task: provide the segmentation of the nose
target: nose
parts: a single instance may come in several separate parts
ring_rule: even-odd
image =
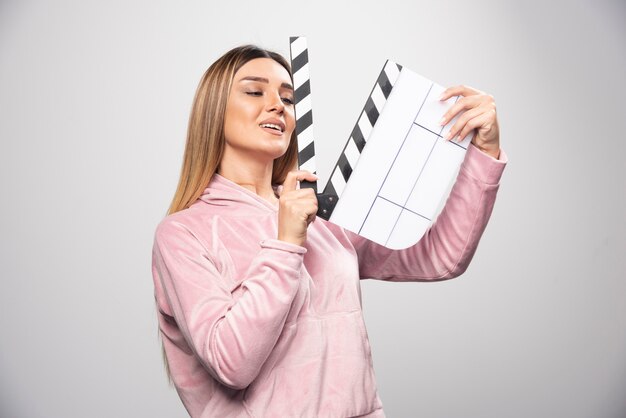
[[[279,94],[275,94],[277,95],[271,95],[267,96],[269,97],[267,105],[267,110],[270,112],[275,112],[279,114],[283,113],[285,109],[285,106]]]

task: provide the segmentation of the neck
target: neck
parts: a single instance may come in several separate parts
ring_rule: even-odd
[[[259,159],[258,156],[249,156],[245,154],[232,152],[229,147],[226,146],[223,157],[217,170],[218,174],[239,185],[253,192],[273,204],[276,203],[277,199],[271,184],[273,167],[273,161],[264,161]]]

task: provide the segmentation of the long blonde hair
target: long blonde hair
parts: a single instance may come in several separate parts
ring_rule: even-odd
[[[270,58],[284,67],[292,78],[290,65],[284,57],[277,53],[252,45],[244,45],[232,49],[224,54],[210,66],[204,74],[196,91],[188,124],[187,136],[181,172],[177,188],[167,213],[169,215],[187,208],[198,199],[217,170],[222,158],[225,144],[224,125],[226,106],[235,73],[250,60],[258,58]],[[297,166],[297,144],[295,130],[293,131],[287,151],[280,157],[274,160],[272,178],[273,184],[282,184],[288,172]],[[164,346],[162,343],[162,352],[168,380],[172,381]]]
[[[284,67],[291,76],[291,68],[286,59],[279,54],[253,45],[244,45],[230,50],[213,63],[204,74],[197,88],[189,120],[186,144],[180,177],[175,194],[167,213],[169,215],[189,207],[200,196],[215,173],[222,158],[225,144],[224,125],[226,105],[235,73],[250,60],[258,58],[270,58]],[[294,130],[287,151],[280,157],[274,160],[272,179],[273,184],[282,184],[288,172],[296,168],[297,158],[297,148],[296,135]]]

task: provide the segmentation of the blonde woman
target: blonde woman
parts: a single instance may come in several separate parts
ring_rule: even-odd
[[[311,173],[295,170],[297,157],[292,80],[289,65],[281,55],[252,46],[234,48],[211,65],[201,80],[193,103],[181,176],[168,216],[156,228],[153,256],[153,274],[160,332],[170,377],[191,417],[384,417],[376,387],[370,349],[360,303],[360,277],[397,281],[445,280],[460,275],[467,268],[491,213],[506,158],[499,148],[499,134],[493,97],[464,86],[447,89],[442,99],[455,95],[465,96],[445,115],[444,125],[463,109],[465,113],[452,128],[453,137],[463,137],[473,129],[477,130],[448,201],[435,224],[417,244],[403,251],[391,251],[315,216],[318,207],[312,189],[298,189],[298,181],[316,179]]]

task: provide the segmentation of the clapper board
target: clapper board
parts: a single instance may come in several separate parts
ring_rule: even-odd
[[[448,196],[474,132],[459,141],[446,141],[446,136],[460,114],[442,128],[438,122],[459,97],[454,97],[440,102],[439,97],[445,88],[400,65],[388,60],[381,71],[352,132],[331,173],[330,178],[322,192],[318,192],[317,183],[302,182],[300,187],[313,187],[317,192],[319,210],[317,215],[359,235],[392,249],[403,249],[417,243],[439,214]],[[293,74],[299,168],[315,173],[315,145],[313,133],[313,117],[307,43],[305,37],[290,37],[291,62]]]

